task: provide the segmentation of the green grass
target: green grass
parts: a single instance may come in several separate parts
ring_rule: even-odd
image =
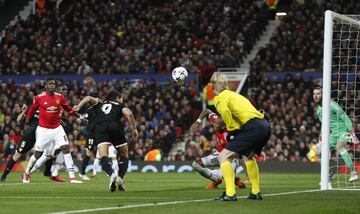
[[[244,190],[237,190],[237,195],[241,198],[236,202],[221,202],[211,200],[221,194],[224,189],[223,183],[218,190],[205,190],[206,180],[194,173],[127,173],[126,178],[126,192],[116,192],[112,193],[107,190],[108,178],[103,174],[99,174],[97,178],[83,184],[55,183],[51,182],[40,173],[33,174],[30,185],[21,184],[20,173],[11,173],[6,182],[0,184],[0,213],[25,213],[29,214],[68,211],[97,208],[118,207],[123,209],[113,209],[91,213],[115,213],[158,214],[194,213],[198,214],[229,213],[260,213],[269,214],[287,213],[291,214],[296,213],[344,213],[348,214],[355,213],[360,213],[360,191],[329,191],[300,193],[284,195],[270,195],[268,194],[318,189],[319,175],[313,174],[261,174],[261,189],[264,196],[264,201],[249,201],[244,198],[250,192],[250,187]],[[162,205],[161,202],[174,202],[183,201],[184,203]],[[127,207],[133,205],[144,205],[148,207]],[[65,178],[67,174],[61,174]],[[198,202],[192,200],[203,200]]]

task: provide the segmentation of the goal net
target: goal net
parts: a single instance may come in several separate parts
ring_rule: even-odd
[[[359,167],[360,165],[360,146],[356,137],[360,135],[360,15],[343,15],[330,11],[325,11],[324,45],[323,86],[322,138],[321,159],[321,189],[360,189],[360,180],[353,181],[356,177],[356,171],[360,179]],[[331,179],[331,183],[327,182]]]

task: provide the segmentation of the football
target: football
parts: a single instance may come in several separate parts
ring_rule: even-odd
[[[186,68],[185,68],[181,66],[179,67],[177,67],[173,69],[172,73],[172,77],[175,82],[181,82],[185,80],[188,76],[188,72],[187,72]]]

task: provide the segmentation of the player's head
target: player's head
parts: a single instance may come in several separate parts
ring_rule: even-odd
[[[222,91],[226,89],[228,89],[228,80],[226,76],[226,75],[219,73],[214,73],[210,81],[213,85],[213,90],[215,94],[219,94]]]
[[[56,86],[56,82],[54,78],[49,77],[49,78],[46,79],[45,84],[45,89],[49,94],[53,94],[55,91]]]
[[[67,96],[68,92],[68,86],[65,84],[61,84],[60,86],[59,84],[58,91],[61,95],[62,94],[65,98]]]
[[[321,105],[322,99],[322,88],[320,86],[316,86],[313,90],[313,96],[314,102]]]
[[[119,102],[121,101],[121,95],[118,91],[114,90],[111,90],[113,91],[109,91],[111,92],[107,95],[106,100],[110,101],[114,101]]]
[[[219,116],[216,120],[216,122],[214,126],[215,131],[223,131],[226,127],[225,123],[222,117]]]

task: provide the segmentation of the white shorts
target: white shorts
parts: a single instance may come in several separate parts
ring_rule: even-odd
[[[36,142],[34,148],[34,150],[43,152],[46,149],[53,150],[53,148],[59,148],[64,145],[68,145],[69,144],[67,136],[62,126],[61,125],[58,127],[53,129],[37,126],[36,131]]]
[[[203,163],[205,168],[219,168],[220,166],[220,164],[218,158],[218,152],[216,152],[212,154],[201,158],[201,159]],[[238,159],[239,158],[235,158],[234,160],[233,158],[232,165],[235,170],[239,165],[238,160]]]
[[[108,150],[108,157],[111,158],[116,158],[117,156],[117,151],[113,145],[111,144],[110,143]],[[99,149],[98,149],[96,154],[96,158],[100,158]]]

